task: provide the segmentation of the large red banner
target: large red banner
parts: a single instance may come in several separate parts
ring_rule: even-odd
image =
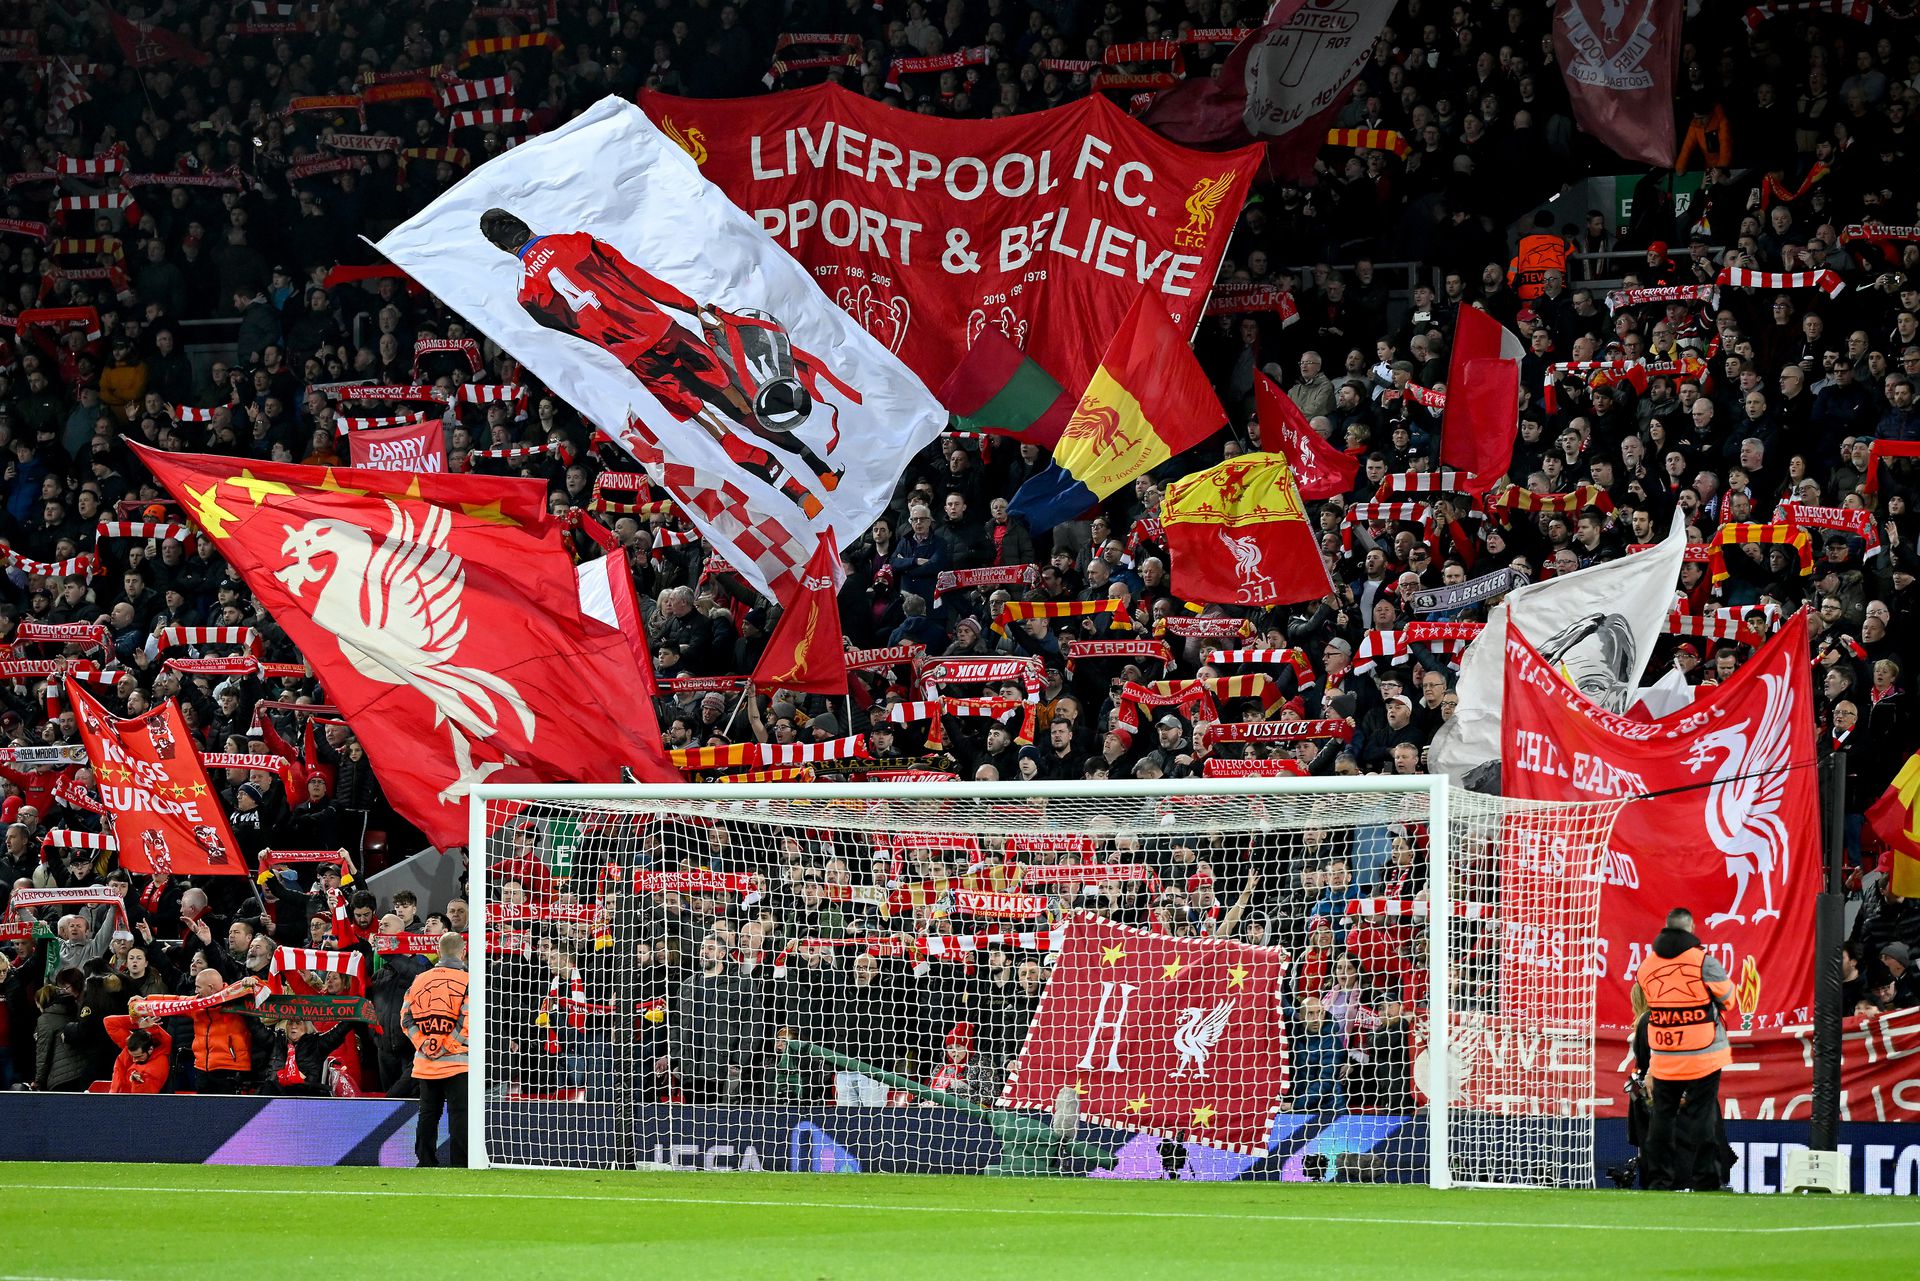
[[[67,693],[77,717],[79,734],[98,781],[101,800],[110,812],[121,865],[133,872],[165,872],[175,875],[245,875],[249,872],[223,812],[219,795],[210,784],[174,699],[135,719],[119,719],[92,697],[78,681],[68,680]]]
[[[1881,1015],[1846,1018],[1841,1039],[1842,1064],[1840,1114],[1842,1120],[1920,1122],[1920,1009],[1910,1008]],[[1815,1034],[1809,1024],[1782,1029],[1731,1034],[1733,1063],[1722,1075],[1719,1098],[1728,1119],[1769,1120],[1802,1120],[1810,1118]],[[1633,1071],[1630,1040],[1625,1028],[1602,1031],[1596,1053],[1598,1096],[1605,1099],[1598,1115],[1625,1115],[1624,1084]]]
[[[1668,717],[1644,721],[1608,712],[1583,698],[1512,625],[1507,630],[1502,780],[1508,797],[1555,800],[1645,797],[1621,808],[1604,862],[1599,939],[1591,956],[1569,956],[1568,963],[1585,963],[1598,979],[1598,1023],[1630,1027],[1629,987],[1668,910],[1687,906],[1695,916],[1697,934],[1733,978],[1742,1024],[1761,1030],[1804,1024],[1812,1017],[1813,904],[1820,885],[1821,857],[1806,620],[1802,612],[1743,664],[1728,682]]]
[[[1553,42],[1579,127],[1625,158],[1663,167],[1675,160],[1675,118],[1672,106],[1679,61],[1684,4],[1677,0],[1557,0],[1552,23]]]
[[[359,468],[409,472],[444,473],[448,470],[445,445],[445,427],[439,419],[389,428],[355,430],[348,435],[352,465]]]
[[[1458,1021],[1451,1043],[1452,1085],[1456,1102],[1466,1109],[1511,1107],[1516,1079],[1531,1074],[1578,1072],[1586,1045],[1538,1022],[1467,1015]],[[1881,1015],[1848,1017],[1843,1026],[1840,1116],[1849,1121],[1920,1122],[1920,1009],[1910,1008]],[[1778,1029],[1730,1032],[1733,1064],[1722,1074],[1719,1094],[1724,1113],[1731,1120],[1804,1120],[1810,1116],[1814,1057],[1814,1028],[1805,1023]],[[1628,1027],[1600,1027],[1594,1039],[1595,1093],[1590,1102],[1596,1116],[1619,1117],[1627,1115],[1626,1082],[1635,1072]],[[1424,1079],[1426,1046],[1423,1038],[1416,1040],[1415,1084]]]
[[[1052,1110],[1065,1089],[1078,1095],[1079,1114],[1105,1124],[1249,1152],[1263,1151],[1287,1082],[1287,1042],[1279,1003],[1286,962],[1282,950],[1211,938],[1178,938],[1117,925],[1090,913],[1075,914],[1024,1044],[1000,1098],[1000,1106]]]
[[[699,163],[700,170],[815,275],[821,288],[934,388],[940,387],[983,327],[999,330],[1072,392],[1086,384],[1102,351],[1087,335],[1114,332],[1143,284],[1154,288],[1184,335],[1196,325],[1262,154],[1260,147],[1201,153],[1159,137],[1098,94],[1059,108],[996,120],[945,120],[885,107],[832,84],[748,99],[704,100],[644,92],[640,106]]]

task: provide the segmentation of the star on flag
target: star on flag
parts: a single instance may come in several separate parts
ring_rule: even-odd
[[[1129,1112],[1138,1113],[1146,1110],[1149,1105],[1149,1099],[1144,1095],[1128,1100],[1126,1105]]]
[[[1203,1104],[1193,1110],[1193,1125],[1198,1128],[1210,1126],[1216,1113],[1212,1106]]]
[[[1102,965],[1108,965],[1115,964],[1125,957],[1126,953],[1121,945],[1114,944],[1104,948],[1102,952]]]
[[[1229,981],[1228,985],[1229,989],[1243,987],[1251,971],[1242,966],[1237,964],[1228,969]]]
[[[1184,958],[1177,956],[1172,960],[1162,967],[1165,978],[1172,979],[1176,977],[1184,967]]]

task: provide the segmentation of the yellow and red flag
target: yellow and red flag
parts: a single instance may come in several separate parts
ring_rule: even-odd
[[[1226,415],[1191,348],[1169,316],[1156,289],[1142,289],[1112,339],[1053,451],[1052,465],[1021,485],[1010,510],[1037,533],[1072,519],[1133,480],[1213,435],[1226,425]]]
[[[1892,892],[1904,898],[1920,897],[1920,753],[1916,753],[1904,763],[1888,789],[1865,813],[1865,824],[1868,835],[1877,840],[1891,855],[1891,866],[1887,868]]]
[[[1332,591],[1330,579],[1313,534],[1292,469],[1284,454],[1253,452],[1174,482],[1165,493],[1162,519],[1173,564],[1173,589],[1178,596],[1197,602],[1251,605],[1288,603],[1319,599]]]

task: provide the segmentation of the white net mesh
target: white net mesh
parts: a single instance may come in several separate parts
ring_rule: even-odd
[[[1133,786],[1098,795],[947,794],[961,789],[689,789],[689,795],[487,800],[472,880],[485,943],[475,963],[486,1009],[479,1048],[486,1161],[505,1165],[1044,1173],[1125,1177],[1429,1180],[1437,1141],[1448,1180],[1558,1185],[1591,1183],[1592,1012],[1600,853],[1617,806],[1507,802],[1453,791],[1438,815],[1427,778],[1401,781],[1251,780],[1220,791]],[[1453,1106],[1428,1105],[1432,1048],[1448,1043]]]

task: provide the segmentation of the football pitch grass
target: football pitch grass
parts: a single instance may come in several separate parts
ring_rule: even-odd
[[[161,1278],[463,1278],[633,1278],[868,1281],[1069,1281],[1175,1277],[1395,1278],[1795,1278],[1909,1276],[1920,1254],[1920,1210],[1910,1198],[1451,1190],[1412,1187],[1136,1183],[928,1176],[549,1172],[38,1163],[0,1167],[13,1190],[0,1209],[0,1281],[156,1281]]]

